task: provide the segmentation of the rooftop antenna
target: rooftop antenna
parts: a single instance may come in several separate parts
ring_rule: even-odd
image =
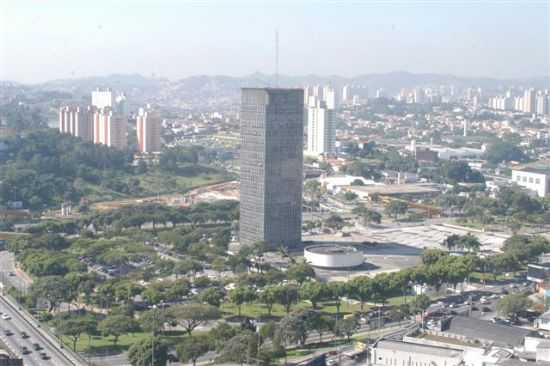
[[[279,88],[279,33],[277,29],[275,31],[275,86]]]

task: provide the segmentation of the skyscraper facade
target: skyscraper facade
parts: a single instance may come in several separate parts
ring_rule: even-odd
[[[250,245],[263,240],[267,245],[291,247],[301,242],[301,218],[303,171],[303,132],[304,94],[302,89],[244,88],[242,92],[241,110],[240,115],[241,129],[240,172],[241,177],[240,190],[240,242],[244,245]]]
[[[161,148],[160,138],[161,132],[161,124],[160,117],[157,111],[150,109],[146,109],[140,108],[136,121],[136,126],[138,145],[139,151],[143,153],[149,153],[160,152]]]

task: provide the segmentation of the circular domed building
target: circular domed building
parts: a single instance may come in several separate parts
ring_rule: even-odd
[[[362,265],[364,262],[364,257],[363,253],[353,246],[346,246],[334,244],[318,244],[309,246],[304,249],[304,257],[306,262],[315,267],[330,269],[340,269],[356,267]]]

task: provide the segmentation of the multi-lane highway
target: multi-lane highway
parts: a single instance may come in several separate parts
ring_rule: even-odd
[[[0,311],[2,315],[7,314],[11,319],[5,319],[0,316],[0,338],[8,347],[12,352],[23,358],[25,366],[55,365],[56,366],[80,366],[81,364],[67,355],[60,349],[59,344],[54,338],[47,335],[38,328],[36,321],[24,314],[16,307],[2,296],[0,296]],[[34,343],[40,346],[41,350],[34,350]],[[23,348],[24,346],[31,353],[23,354]],[[41,353],[46,353],[47,359],[42,358]],[[25,332],[27,336],[23,337],[21,332]]]

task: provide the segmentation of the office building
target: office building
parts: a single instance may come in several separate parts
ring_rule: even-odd
[[[66,106],[59,109],[59,129],[60,133],[65,133],[82,139],[86,141],[93,141],[92,117],[93,113],[93,107],[82,107],[78,106],[74,107]]]
[[[119,149],[123,149],[127,147],[127,120],[126,116],[114,113],[111,108],[108,107],[96,110],[93,115],[93,129],[94,143],[98,144],[102,144]]]
[[[307,149],[306,151],[308,155],[320,155],[333,154],[335,145],[335,112],[333,108],[329,108],[326,102],[318,100],[315,106],[309,106],[307,109]]]
[[[154,110],[140,108],[136,120],[136,126],[138,145],[139,151],[143,153],[147,153],[160,152],[161,148],[160,138],[161,132],[161,123],[159,113]]]
[[[240,177],[240,242],[244,245],[251,245],[262,240],[268,245],[275,247],[282,246],[291,247],[301,242],[301,218],[303,167],[303,135],[304,91],[300,89],[244,88],[242,92],[242,99],[240,115],[241,123]]]

